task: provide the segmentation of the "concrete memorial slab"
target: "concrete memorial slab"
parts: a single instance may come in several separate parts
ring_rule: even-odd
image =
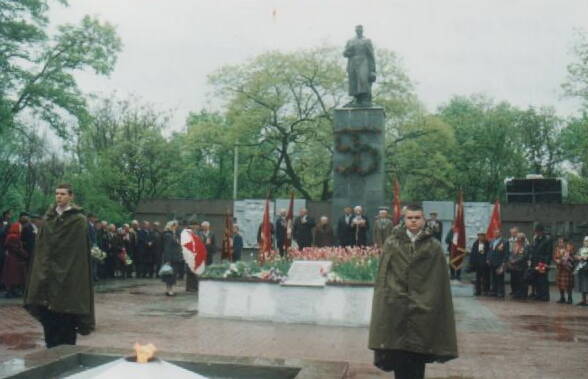
[[[482,202],[464,202],[464,218],[466,229],[466,245],[468,250],[470,249],[477,238],[477,232],[486,232],[493,208],[493,204]]]
[[[257,245],[257,236],[258,228],[262,221],[265,204],[265,200],[253,199],[246,199],[234,202],[233,214],[236,219],[236,224],[240,227],[245,249],[246,248],[255,248]],[[270,221],[274,222],[274,203],[270,200]]]
[[[284,286],[316,286],[321,287],[326,285],[327,279],[327,275],[330,271],[332,266],[332,261],[294,261],[291,266],[288,272],[287,279],[281,284]]]

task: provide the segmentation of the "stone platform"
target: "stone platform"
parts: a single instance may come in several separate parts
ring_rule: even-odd
[[[197,307],[198,295],[178,290],[177,297],[165,297],[165,285],[160,280],[146,280],[102,282],[96,295],[97,331],[91,335],[79,338],[78,343],[85,346],[130,349],[134,342],[144,343],[153,342],[160,350],[170,352],[239,357],[246,359],[306,359],[350,363],[346,378],[361,379],[391,378],[392,374],[381,372],[372,366],[372,352],[367,349],[368,327],[344,327],[214,319],[199,317]],[[491,378],[502,379],[585,378],[588,352],[588,308],[554,303],[528,302],[459,296],[454,298],[459,354],[459,358],[444,364],[427,365],[426,379],[452,379]],[[4,300],[0,294],[0,361],[10,361],[15,365],[24,364],[23,359],[29,352],[44,351],[41,326],[27,314],[16,299]],[[552,299],[557,300],[557,291],[552,287]],[[573,300],[580,300],[576,292]]]
[[[226,279],[207,279],[200,282],[202,294],[199,298],[198,308],[200,317],[274,322],[356,327],[365,327],[369,326],[371,314],[373,293],[373,286],[369,284],[356,285],[336,284],[328,284],[324,287],[298,286],[293,287],[285,286],[276,283],[241,281]],[[456,282],[451,285],[453,297],[472,297],[473,293],[471,285],[460,284]]]

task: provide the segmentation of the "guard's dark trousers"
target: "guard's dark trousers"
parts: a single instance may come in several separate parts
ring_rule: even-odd
[[[76,329],[77,321],[77,316],[72,314],[59,313],[51,311],[45,308],[41,309],[41,315],[40,320],[44,330],[46,347],[49,348],[65,344],[70,345],[75,345],[77,337]]]

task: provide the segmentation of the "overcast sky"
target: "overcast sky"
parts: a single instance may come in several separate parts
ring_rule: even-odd
[[[78,75],[82,90],[106,95],[116,91],[121,95],[133,94],[163,109],[174,109],[173,128],[181,128],[189,111],[198,110],[207,105],[207,96],[210,91],[206,84],[206,75],[225,64],[239,63],[269,49],[293,50],[316,46],[324,43],[344,46],[345,41],[353,36],[355,24],[363,24],[366,36],[379,48],[391,49],[401,57],[410,76],[417,83],[416,92],[431,112],[453,95],[484,93],[498,100],[505,100],[522,107],[530,105],[554,105],[563,116],[572,113],[577,109],[577,102],[562,98],[560,86],[566,76],[566,66],[573,58],[574,28],[588,30],[588,0],[247,0],[70,0],[70,8],[54,5],[51,11],[51,19],[53,23],[77,22],[86,14],[94,15],[115,25],[124,45],[115,70],[109,79],[88,74]]]

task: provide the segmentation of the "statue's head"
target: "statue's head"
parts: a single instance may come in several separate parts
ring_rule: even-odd
[[[363,35],[363,26],[361,25],[357,25],[355,28],[356,34],[358,37],[362,37]]]

